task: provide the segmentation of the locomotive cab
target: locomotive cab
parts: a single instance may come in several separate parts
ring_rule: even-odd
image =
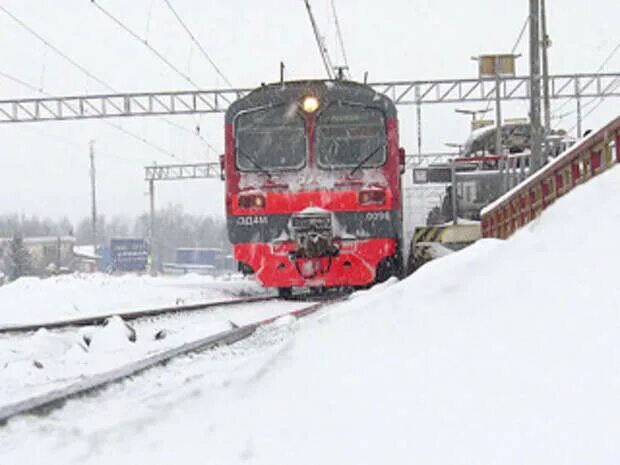
[[[298,81],[264,86],[233,103],[226,114],[226,149],[223,166],[226,188],[227,226],[235,257],[246,271],[252,270],[263,286],[287,290],[296,287],[365,286],[403,271],[400,247],[402,232],[401,171],[404,164],[404,155],[398,146],[398,131],[395,106],[387,97],[376,93],[366,85],[341,81]]]

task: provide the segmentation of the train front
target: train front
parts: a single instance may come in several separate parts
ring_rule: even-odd
[[[398,127],[395,107],[389,99],[360,84],[340,81],[304,81],[264,86],[232,104],[226,115],[224,169],[226,184],[226,206],[229,237],[234,247],[234,256],[243,271],[255,274],[262,286],[278,288],[283,295],[296,287],[320,287],[365,286],[402,272],[400,244],[402,234],[401,173],[404,166],[404,156],[398,145]]]

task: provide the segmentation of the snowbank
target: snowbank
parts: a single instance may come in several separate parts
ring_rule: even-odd
[[[262,289],[253,281],[240,278],[216,278],[191,274],[180,276],[166,276],[154,277],[143,275],[110,275],[98,274],[74,274],[42,279],[34,277],[21,278],[10,284],[0,287],[0,325],[41,322],[64,318],[74,318],[106,314],[123,311],[218,300],[244,295],[262,293]]]
[[[620,192],[620,169],[615,169],[567,196],[510,241],[484,240],[465,250],[429,264],[407,280],[353,301],[303,327],[293,344],[260,378],[250,380],[242,389],[229,391],[227,401],[213,405],[208,398],[194,399],[179,408],[174,421],[166,419],[118,449],[128,459],[147,461],[190,460],[208,453],[211,463],[296,464],[338,463],[359,464],[430,464],[617,463],[620,458],[620,342],[620,291],[616,276],[620,255],[616,234],[620,229],[620,211],[616,204]],[[163,445],[173,437],[174,451]]]
[[[620,459],[620,292],[616,276],[620,255],[616,237],[620,227],[620,211],[615,204],[620,195],[620,169],[616,168],[568,195],[508,241],[486,240],[429,264],[407,280],[362,294],[333,310],[301,323],[293,340],[255,362],[255,370],[244,378],[222,384],[217,394],[208,389],[210,378],[197,377],[184,389],[192,395],[150,402],[143,419],[100,428],[58,415],[53,422],[42,425],[37,440],[39,458],[54,458],[63,463],[118,463],[319,464],[616,464]],[[9,457],[27,461],[32,455],[16,446]],[[51,436],[51,424],[58,432]]]

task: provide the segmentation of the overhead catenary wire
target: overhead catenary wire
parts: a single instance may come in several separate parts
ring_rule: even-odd
[[[601,64],[594,73],[600,73],[604,69],[614,56],[620,49],[620,40],[606,57]],[[552,119],[557,120],[561,120],[565,117],[570,115],[576,112],[576,109],[562,115],[556,115],[572,100],[569,98],[561,104],[557,106],[554,112],[557,114],[553,116]],[[585,88],[593,83],[595,78],[593,76],[586,84],[581,87]],[[595,99],[587,103],[583,105],[583,107],[588,106],[598,100]]]
[[[520,44],[526,30],[529,23],[529,19],[530,19],[529,15],[528,15],[525,20],[517,39],[516,39],[515,43],[512,48],[511,53],[512,54],[514,55]]]
[[[9,17],[36,38],[68,62],[81,71],[90,78],[109,90],[116,92],[111,86],[89,71],[63,52],[57,47],[51,43],[3,6],[0,4],[0,11],[4,12]]]
[[[91,0],[91,2],[94,6],[133,38],[141,43],[145,46],[161,61],[165,64],[177,74],[197,89],[201,90],[201,87],[187,74],[182,71],[176,66],[158,50],[149,43],[147,39],[142,37],[127,26],[119,19],[110,12],[97,3],[95,0]],[[195,132],[188,130],[188,129],[164,119],[168,123],[188,132],[195,134],[198,137],[210,148],[215,152],[218,150],[200,134],[199,130]]]
[[[591,104],[597,102],[590,110],[583,115],[582,119],[584,119],[594,112],[605,100],[605,97],[601,97],[600,99],[596,100],[592,100],[587,104]],[[609,91],[612,92],[620,86],[620,79],[616,77],[608,87]],[[569,131],[573,131],[577,126],[577,124],[574,124]],[[581,108],[585,107],[585,105]]]
[[[102,120],[102,122],[118,130],[128,136],[137,140],[163,154],[176,160],[180,159],[175,154],[161,147],[145,138],[138,135],[126,129],[121,126],[109,121]],[[0,76],[19,84],[45,96],[54,98],[55,96],[36,86],[21,79],[0,70]]]
[[[118,93],[119,91],[107,82],[97,76],[66,54],[58,47],[52,43],[14,14],[5,7],[0,4],[0,10],[20,26],[70,64],[87,76],[111,92]],[[161,153],[165,153],[175,159],[179,159],[173,153],[143,138],[120,126],[104,119],[103,123],[115,128],[129,136],[157,150]],[[171,126],[188,133],[199,137],[206,145],[215,150],[211,144],[200,134],[161,116],[158,118]],[[45,95],[54,96],[44,92],[42,88],[38,88],[27,83],[24,85],[30,88]],[[25,84],[17,78],[11,77],[4,73],[4,77],[18,83]]]
[[[141,43],[146,47],[161,61],[165,64],[177,74],[197,89],[202,89],[192,78],[182,71],[160,52],[148,42],[148,40],[142,37],[126,25],[119,19],[94,0],[90,1],[95,7],[127,33],[136,40]]]
[[[163,0],[173,14],[181,26],[185,31],[188,35],[192,41],[197,47],[208,62],[209,62],[216,72],[224,81],[228,86],[232,88],[233,86],[229,79],[227,78],[205,49],[197,39],[172,5],[169,0]]]
[[[336,33],[340,47],[345,67],[349,70],[349,66],[343,38],[337,13],[335,5],[335,0],[331,0],[331,7],[335,25],[336,29]]]

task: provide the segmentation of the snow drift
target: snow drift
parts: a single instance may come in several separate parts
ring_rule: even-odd
[[[180,276],[165,276],[153,277],[146,275],[109,275],[100,273],[90,274],[80,274],[76,273],[43,279],[35,277],[24,277],[0,288],[0,325],[25,324],[49,321],[65,318],[75,318],[108,314],[117,312],[210,301],[224,300],[240,296],[264,293],[260,286],[251,280],[244,279],[239,276],[217,278],[192,274]]]
[[[616,464],[620,459],[620,290],[618,282],[620,211],[615,204],[620,196],[620,169],[614,168],[560,200],[535,221],[506,241],[486,240],[427,265],[407,280],[364,293],[331,311],[299,324],[297,335],[275,353],[270,352],[249,376],[223,385],[216,395],[207,388],[208,380],[196,380],[191,395],[153,409],[135,428],[121,422],[117,432],[99,431],[76,435],[76,425],[66,423],[64,441],[71,439],[72,448],[57,448],[60,439],[49,439],[38,447],[61,460],[80,459],[80,463],[152,463],[351,464]],[[100,441],[97,449],[87,448],[95,438]],[[49,428],[42,428],[41,437],[49,437]]]
[[[515,464],[532,463],[616,463],[620,458],[620,320],[618,279],[620,214],[616,204],[620,194],[620,169],[616,168],[558,201],[544,215],[508,241],[484,240],[458,254],[436,261],[403,282],[351,302],[303,327],[292,345],[262,377],[251,381],[242,390],[229,392],[230,401],[214,406],[205,398],[184,405],[184,423],[195,425],[202,421],[205,428],[187,432],[182,423],[165,423],[149,432],[149,447],[141,448],[137,456],[171,457],[158,441],[177,431],[174,456],[191,458],[208,453],[213,463],[300,464],[333,463]]]

